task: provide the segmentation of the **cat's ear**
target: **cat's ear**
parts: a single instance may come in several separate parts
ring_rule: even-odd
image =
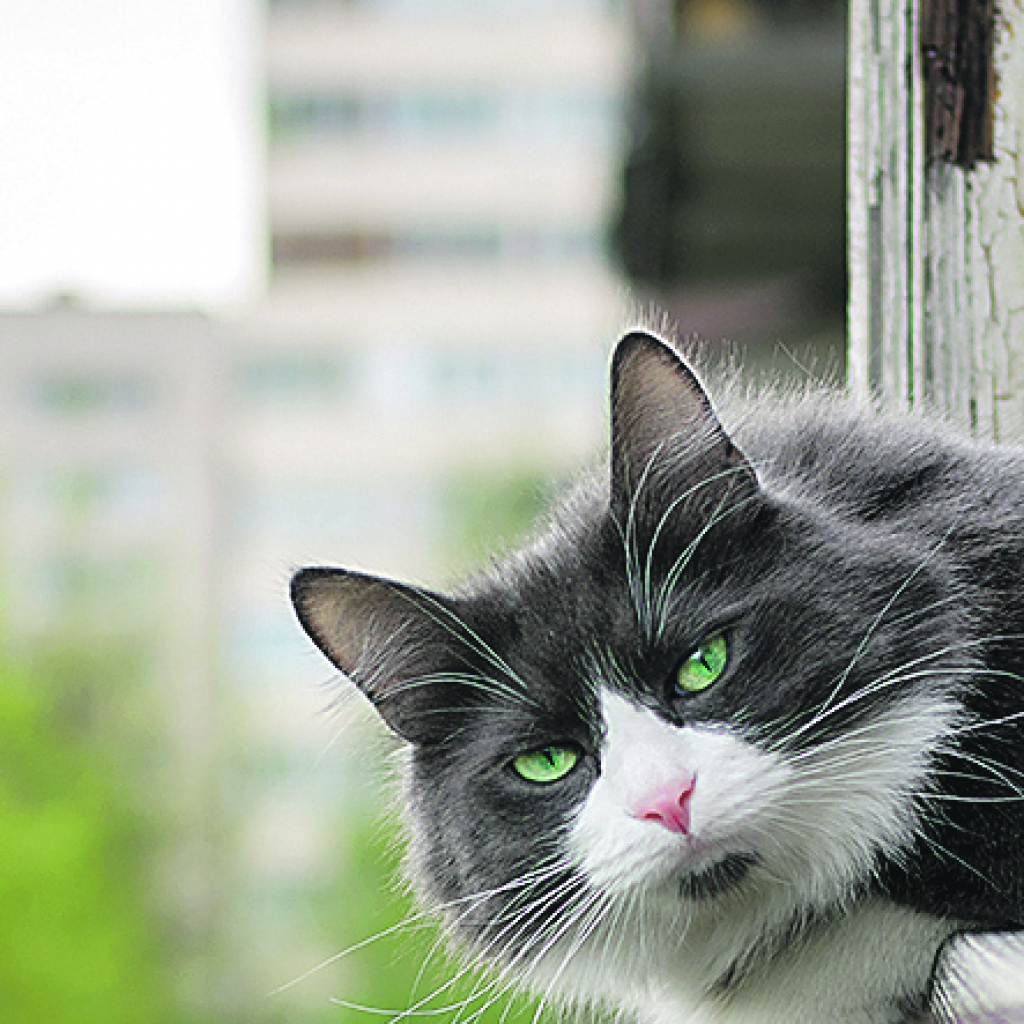
[[[431,742],[444,727],[444,715],[432,714],[427,709],[439,701],[451,706],[453,694],[441,692],[446,686],[431,687],[426,682],[453,648],[451,633],[444,626],[456,617],[442,596],[390,580],[341,569],[313,567],[300,570],[291,581],[291,598],[301,626],[324,655],[365,693],[390,729],[414,744]]]
[[[684,467],[691,485],[704,481],[720,494],[724,487],[739,497],[757,488],[756,477],[750,465],[722,427],[699,380],[675,350],[661,339],[642,330],[625,335],[615,350],[612,363],[611,398],[612,500],[618,507],[627,509],[644,481],[656,481],[666,469]]]

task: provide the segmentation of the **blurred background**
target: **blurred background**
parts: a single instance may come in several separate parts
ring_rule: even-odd
[[[357,700],[339,700],[335,677],[295,626],[285,594],[290,571],[305,563],[338,563],[441,586],[521,532],[557,483],[601,454],[608,350],[642,310],[664,311],[712,365],[731,360],[747,375],[842,377],[844,354],[844,7],[833,0],[91,0],[7,0],[0,54],[0,532],[0,1019],[4,1024],[354,1022],[413,1005],[472,1020],[499,991],[455,975],[428,926],[388,931],[407,914],[388,796],[389,745]],[[534,1011],[498,1000],[489,1018]]]

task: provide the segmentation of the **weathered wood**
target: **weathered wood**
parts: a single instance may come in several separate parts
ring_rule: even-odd
[[[926,88],[925,109],[929,154],[971,170],[979,160],[993,159],[992,116],[994,85],[993,49],[995,21],[993,0],[922,0],[921,25],[921,51]]]
[[[849,110],[850,386],[858,395],[878,394],[893,405],[936,407],[967,430],[992,437],[1024,440],[1024,0],[1005,0],[994,13],[988,0],[926,0],[863,0],[852,0],[850,11]],[[981,18],[991,17],[987,44]],[[991,44],[992,60],[984,61],[985,46]]]

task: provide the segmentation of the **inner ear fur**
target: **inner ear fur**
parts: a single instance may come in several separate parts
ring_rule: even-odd
[[[723,428],[700,381],[674,348],[658,337],[642,330],[625,335],[614,351],[611,375],[611,489],[613,505],[623,510],[632,506],[639,489],[658,480],[669,469],[677,479],[681,471],[691,487],[703,483],[709,491],[721,496],[724,490],[739,497],[757,488],[756,473]]]
[[[337,568],[315,567],[300,570],[291,581],[291,599],[301,626],[324,655],[365,693],[389,727],[404,738],[417,743],[429,742],[433,730],[444,725],[440,716],[424,715],[427,706],[442,696],[420,682],[437,672],[454,645],[444,622],[456,615],[442,596],[390,580]]]

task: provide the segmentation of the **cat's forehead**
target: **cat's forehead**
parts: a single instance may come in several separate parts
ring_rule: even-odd
[[[579,648],[633,652],[649,628],[653,610],[673,620],[671,624],[689,632],[692,621],[720,616],[723,609],[752,601],[772,585],[771,575],[778,563],[772,551],[781,546],[768,535],[775,529],[765,516],[755,523],[750,515],[709,520],[706,510],[689,510],[683,501],[671,501],[651,528],[632,520],[623,523],[606,505],[581,508],[578,503],[560,511],[533,540],[470,581],[462,594],[482,628],[495,630],[539,653],[560,649],[569,638]]]
[[[558,644],[560,638],[596,629],[611,630],[624,615],[628,601],[627,573],[622,548],[609,539],[608,524],[595,520],[590,528],[577,524],[571,533],[556,525],[524,549],[493,565],[464,592],[474,617],[486,628],[502,630],[512,639],[525,638],[536,649]]]
[[[880,579],[874,571],[850,569],[846,578],[836,578],[835,567],[842,557],[853,561],[847,537],[817,534],[813,522],[775,522],[762,518],[754,527],[729,524],[702,532],[659,531],[656,551],[649,540],[631,545],[613,529],[605,531],[603,543],[594,542],[601,529],[577,530],[573,544],[557,533],[498,567],[477,588],[465,609],[475,628],[500,653],[509,670],[543,707],[568,715],[595,707],[595,693],[605,687],[673,722],[719,720],[741,709],[749,722],[771,722],[825,697],[838,678],[853,684],[861,674],[884,671],[884,653],[911,645],[908,623],[924,628],[905,606],[928,580],[925,569],[913,569]],[[721,634],[727,638],[730,670],[723,682],[697,700],[680,703],[673,696],[673,679],[683,659],[707,638]],[[828,721],[835,726],[850,716],[836,714]],[[941,632],[940,623],[932,622],[929,632]]]

